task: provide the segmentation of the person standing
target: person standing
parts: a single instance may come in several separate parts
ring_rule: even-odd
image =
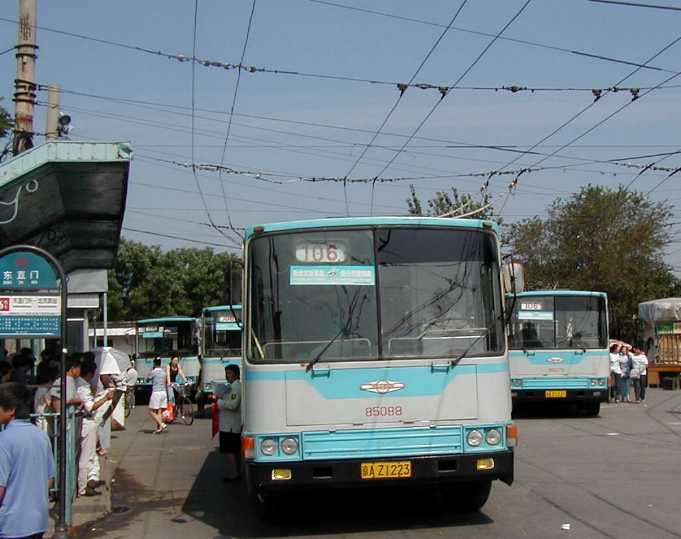
[[[620,384],[620,394],[621,402],[630,402],[629,391],[631,360],[627,347],[621,346],[619,354],[619,363],[621,371]]]
[[[79,356],[75,354],[67,357],[65,364],[66,372],[66,405],[81,405],[82,403],[76,392],[75,379],[80,377],[81,362]],[[54,382],[50,390],[49,395],[51,399],[51,408],[56,412],[60,412],[61,386],[61,378],[57,378]],[[67,426],[71,423],[67,422]]]
[[[167,429],[167,425],[163,422],[162,413],[168,404],[167,395],[167,375],[164,369],[161,368],[161,359],[157,357],[153,361],[153,369],[150,374],[152,385],[152,391],[149,402],[149,411],[158,428],[153,432],[159,434]]]
[[[188,380],[182,369],[179,362],[179,358],[177,356],[173,356],[166,369],[167,375],[167,385],[169,389],[169,393],[168,397],[170,402],[174,404],[176,402],[175,391],[175,386],[178,382],[177,381],[178,375],[184,383]]]
[[[639,350],[633,347],[629,355],[630,359],[630,367],[629,378],[630,378],[634,393],[634,402],[639,403],[641,402],[641,371],[643,366],[639,358]]]
[[[111,416],[121,397],[125,392],[125,388],[118,363],[109,349],[105,349],[97,355],[92,352],[85,352],[83,356],[85,361],[94,362],[97,367],[92,383],[95,399],[99,400],[108,394],[110,389],[115,389],[113,399],[98,409],[95,414],[95,419],[99,425],[97,434],[99,447],[98,453],[102,456],[107,455],[111,445]]]
[[[138,373],[135,367],[135,360],[131,358],[131,363],[127,370],[123,373],[123,378],[125,385],[126,390],[126,394],[125,398],[130,400],[126,400],[126,403],[129,404],[131,409],[135,409],[135,394],[138,377]]]
[[[99,494],[95,489],[105,483],[99,479],[100,467],[97,452],[97,433],[98,423],[95,418],[95,412],[104,405],[113,399],[114,389],[107,390],[100,398],[95,399],[91,386],[97,367],[93,361],[87,361],[81,367],[81,377],[76,380],[76,391],[83,404],[84,415],[82,421],[80,445],[80,453],[78,467],[78,496],[94,496]]]
[[[40,370],[36,381],[38,385],[34,397],[34,410],[35,414],[40,414],[36,419],[35,423],[42,431],[49,432],[49,422],[47,418],[42,415],[47,412],[51,405],[50,389],[55,381],[59,376],[59,367],[57,363],[49,365],[49,368],[44,368]]]
[[[50,441],[46,434],[30,422],[31,402],[31,392],[27,387],[17,383],[0,384],[0,424],[6,427],[0,434],[0,537],[12,538],[41,539],[48,528],[48,494],[55,478],[55,468]]]
[[[220,431],[219,436],[220,452],[227,454],[234,470],[234,475],[225,478],[226,482],[240,479],[241,463],[241,412],[240,408],[241,400],[240,368],[236,365],[227,365],[225,369],[225,376],[229,384],[227,391],[216,401],[220,412]]]
[[[649,362],[647,355],[643,351],[639,349],[638,352],[638,359],[641,366],[640,385],[640,398],[643,402],[645,399],[647,384],[647,369]]]
[[[610,348],[609,358],[610,362],[611,381],[610,394],[611,398],[614,402],[618,402],[621,398],[620,390],[622,373],[620,365],[620,358],[619,354],[620,348],[620,344],[613,344]]]

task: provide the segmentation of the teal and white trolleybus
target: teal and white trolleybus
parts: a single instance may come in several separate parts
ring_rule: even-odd
[[[244,470],[249,491],[264,510],[279,494],[291,488],[426,483],[446,489],[453,509],[478,510],[487,500],[493,480],[513,482],[516,429],[511,423],[511,403],[500,275],[497,225],[487,221],[443,218],[378,217],[374,218],[339,218],[271,224],[247,229],[245,240],[243,434]]]
[[[519,293],[514,297],[506,298],[512,313],[509,333],[511,388],[514,404],[525,402],[576,401],[588,415],[595,416],[599,414],[601,402],[607,401],[609,371],[607,295],[601,292],[562,290],[541,290]]]
[[[197,384],[200,368],[197,341],[198,320],[194,317],[178,316],[170,316],[140,320],[136,324],[136,369],[138,373],[137,389],[151,389],[150,373],[153,368],[153,360],[156,356],[161,358],[163,368],[169,363],[172,357],[177,356],[183,371],[187,377],[189,383]]]
[[[241,305],[218,305],[204,308],[202,314],[202,346],[200,392],[204,396],[212,394],[216,383],[225,381],[225,367],[230,364],[241,365]]]

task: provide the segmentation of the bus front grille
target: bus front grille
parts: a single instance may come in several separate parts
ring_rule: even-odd
[[[424,427],[415,427],[372,429],[347,429],[335,431],[318,431],[304,432],[302,436],[303,460],[317,460],[341,458],[374,458],[463,453],[463,434],[461,426],[443,426],[434,428]]]

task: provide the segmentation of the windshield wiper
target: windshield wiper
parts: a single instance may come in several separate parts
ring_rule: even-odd
[[[346,327],[343,327],[324,347],[307,365],[305,371],[309,372],[317,362],[319,362],[323,355],[331,346],[338,338],[338,337],[346,331]]]
[[[451,367],[455,367],[458,363],[466,357],[481,338],[486,336],[489,334],[490,330],[493,326],[488,326],[483,333],[477,336],[464,352],[460,356],[456,358],[451,361]],[[501,320],[504,319],[503,315],[497,317]]]
[[[356,307],[360,289],[358,289],[354,297],[350,303],[348,312],[348,316],[344,324],[339,331],[323,348],[307,365],[305,371],[308,372],[312,369],[315,364],[318,363],[326,352],[341,335],[350,333],[351,326],[353,319],[354,312]],[[366,299],[366,294],[363,299]]]
[[[478,342],[481,338],[487,335],[490,329],[487,329],[485,333],[482,333],[478,336],[475,339],[469,346],[460,356],[455,359],[451,361],[451,366],[454,367],[462,360],[463,360]]]

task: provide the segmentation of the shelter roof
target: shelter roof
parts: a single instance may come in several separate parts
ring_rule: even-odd
[[[128,178],[132,151],[129,144],[121,142],[96,142],[59,140],[47,142],[0,164],[0,247],[25,243],[41,247],[59,259],[67,273],[76,269],[108,269],[113,267],[118,249],[127,193]]]

